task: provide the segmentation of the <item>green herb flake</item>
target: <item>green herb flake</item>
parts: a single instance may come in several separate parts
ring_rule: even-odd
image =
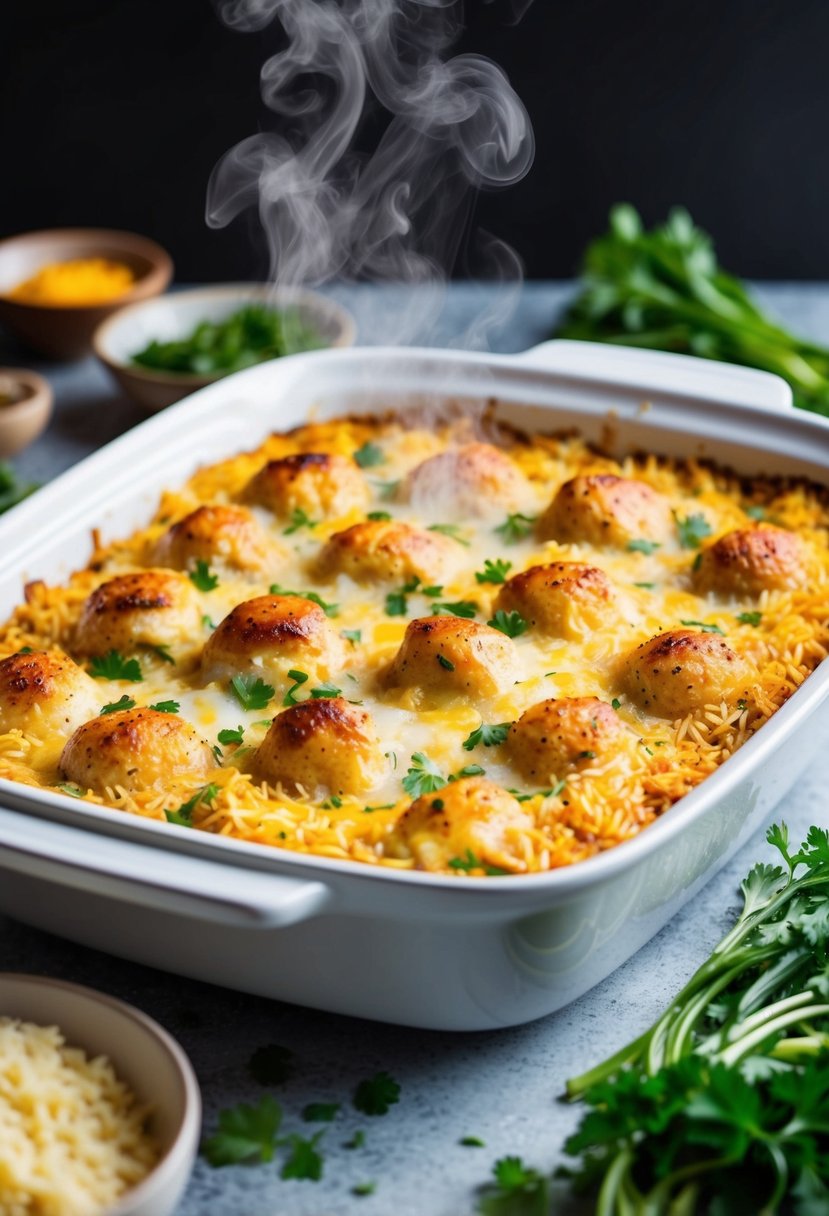
[[[436,657],[440,666],[446,670],[451,672],[455,670],[455,664],[444,655],[440,653]]]
[[[475,618],[480,606],[474,602],[463,600],[464,601],[446,602],[434,602],[432,605],[432,615],[446,615],[469,619]]]
[[[180,703],[175,700],[165,700],[151,704],[149,708],[158,712],[169,714],[178,714],[180,711]]]
[[[229,728],[219,731],[217,738],[219,743],[223,745],[242,745],[244,734],[244,728],[241,724],[238,728],[234,729]]]
[[[198,559],[195,564],[195,569],[189,572],[188,576],[197,589],[203,592],[208,592],[213,590],[219,585],[219,580],[218,576],[212,573],[208,563],[202,559]]]
[[[464,741],[462,745],[464,750],[471,751],[477,746],[482,745],[486,747],[496,746],[504,743],[513,723],[509,722],[488,725],[482,722],[480,726],[471,732]]]
[[[463,779],[485,775],[485,770],[481,765],[475,764],[471,764],[463,767],[456,772],[452,774],[448,777],[449,782],[454,782]]]
[[[233,676],[230,682],[232,690],[243,709],[248,711],[265,709],[275,694],[275,689],[260,678],[240,673]]]
[[[319,1182],[323,1173],[323,1159],[317,1148],[320,1139],[324,1134],[324,1130],[307,1139],[295,1134],[288,1136],[284,1142],[290,1147],[290,1153],[280,1172],[280,1177],[285,1180],[292,1179]]]
[[[376,1188],[376,1182],[372,1181],[367,1181],[362,1183],[356,1184],[351,1188],[351,1193],[356,1197],[364,1197],[369,1196],[375,1192]]]
[[[344,1142],[343,1147],[347,1150],[356,1150],[365,1146],[365,1132],[359,1128],[348,1141]]]
[[[739,614],[736,619],[741,624],[749,625],[755,627],[759,626],[762,620],[762,613],[759,611],[746,611]]]
[[[415,799],[425,794],[434,792],[446,786],[447,782],[433,761],[422,752],[415,752],[411,757],[411,765],[402,781],[403,788],[408,795]]]
[[[482,1148],[485,1147],[485,1142],[481,1139],[475,1136],[464,1136],[458,1142],[461,1146],[466,1147]]]
[[[24,482],[18,479],[17,475],[11,465],[4,461],[0,461],[0,513],[3,513],[19,503],[39,488],[39,484],[32,482]]]
[[[758,505],[747,505],[744,509],[746,515],[753,520],[761,521],[766,519],[767,515],[767,511],[765,507]]]
[[[283,529],[283,535],[292,535],[304,528],[310,530],[314,528],[318,525],[319,521],[314,520],[301,508],[294,508],[290,514],[288,526]]]
[[[508,514],[505,521],[493,530],[499,535],[506,544],[514,544],[528,537],[537,520],[537,516],[530,516],[520,513]]]
[[[611,702],[611,706],[614,710],[618,711],[621,707],[621,702],[618,698],[614,697]]]
[[[513,565],[512,562],[500,558],[495,560],[485,559],[483,571],[475,572],[475,579],[480,584],[503,584]]]
[[[482,869],[483,865],[473,852],[468,848],[462,857],[452,857],[447,863],[449,868],[459,872],[464,872],[468,873],[476,869]]]
[[[134,708],[136,704],[135,700],[124,693],[118,701],[104,705],[100,711],[101,716],[117,712]]]
[[[326,1103],[319,1102],[306,1105],[302,1112],[302,1119],[306,1122],[332,1122],[341,1109],[341,1103]]]
[[[356,1088],[353,1099],[353,1105],[359,1111],[369,1116],[381,1116],[387,1114],[391,1106],[399,1101],[401,1086],[385,1071],[381,1071],[370,1078],[360,1082]]]
[[[147,648],[163,662],[175,666],[176,660],[170,652],[168,647],[163,645],[148,645]]]
[[[189,799],[183,803],[174,811],[166,810],[164,812],[167,822],[189,828],[193,827],[192,817],[195,809],[200,803],[211,804],[219,794],[219,787],[213,782],[200,789]]]
[[[143,674],[138,660],[134,658],[126,660],[117,650],[111,650],[104,656],[93,657],[90,664],[90,673],[95,678],[111,680],[121,680],[135,683],[143,680]]]
[[[464,547],[470,547],[470,541],[461,534],[461,529],[460,525],[448,523],[438,523],[429,525],[428,530],[444,535],[448,537]]]
[[[652,582],[635,582],[633,585],[638,588],[652,590],[656,585]]]
[[[342,689],[338,687],[331,682],[325,682],[311,689],[310,694],[311,698],[316,699],[328,699],[342,696]]]
[[[528,630],[530,624],[516,611],[506,612],[500,608],[486,624],[511,638],[518,637]]]
[[[698,628],[703,632],[725,636],[724,631],[718,625],[703,622],[698,620],[688,619],[683,619],[679,622],[685,626],[694,627]]]
[[[306,590],[298,591],[287,589],[278,584],[272,584],[269,589],[270,594],[285,597],[306,599],[321,608],[327,617],[334,618],[339,615],[339,604],[325,601],[318,593],[312,590]]]
[[[60,783],[55,788],[68,795],[75,798],[84,798],[84,791],[73,783]]]
[[[367,441],[358,449],[353,454],[353,458],[360,468],[368,468],[375,467],[385,462],[386,458],[384,451],[379,445]]]
[[[349,642],[353,645],[356,645],[360,643],[362,639],[362,631],[359,629],[345,629],[340,632],[341,637]]]
[[[382,510],[376,510],[368,513],[366,517],[368,520],[376,522],[385,522],[389,521],[393,518],[389,512]]]
[[[697,549],[703,539],[711,534],[712,529],[704,515],[696,513],[683,518],[675,514],[677,529],[681,546],[686,549]]]
[[[637,552],[646,555],[650,555],[661,547],[660,543],[644,539],[633,539],[628,542],[626,547],[628,552]]]
[[[385,598],[385,613],[389,616],[405,616],[407,612],[407,599],[405,594],[401,591],[388,592]]]
[[[216,624],[209,615],[205,614],[201,616],[201,622],[203,627],[209,629],[213,631],[217,628]]]
[[[477,1210],[484,1216],[547,1216],[550,1208],[549,1179],[538,1170],[527,1167],[519,1157],[503,1157],[494,1164],[492,1171],[494,1181],[481,1188]]]
[[[201,1152],[212,1167],[220,1167],[255,1160],[265,1163],[272,1161],[278,1142],[277,1138],[282,1119],[281,1106],[269,1095],[263,1095],[256,1107],[243,1103],[221,1111],[218,1119],[219,1131],[205,1141]]]
[[[389,804],[373,805],[374,806],[368,805],[363,807],[363,813],[372,813],[376,811],[380,811],[392,809],[396,806],[396,803],[387,803]]]

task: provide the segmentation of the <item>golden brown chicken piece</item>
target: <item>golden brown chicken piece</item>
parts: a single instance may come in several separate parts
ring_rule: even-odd
[[[401,500],[411,502],[417,509],[426,509],[432,514],[447,514],[455,518],[482,517],[492,513],[514,510],[526,504],[528,496],[528,483],[511,459],[500,449],[490,444],[475,442],[451,449],[425,460],[410,472],[401,487]]]
[[[549,699],[532,706],[512,725],[506,742],[510,755],[525,778],[536,785],[546,785],[572,771],[606,759],[619,749],[624,736],[624,728],[613,708],[597,698],[590,696]]]
[[[781,528],[763,524],[755,528],[736,530],[728,533],[702,551],[693,576],[695,587],[700,592],[714,591],[725,596],[756,597],[766,590],[788,590],[803,585],[807,580],[806,554],[802,542],[798,536]]]
[[[613,594],[610,582],[605,573],[596,567],[574,562],[556,562],[548,565],[534,566],[508,579],[497,595],[494,606],[507,612],[516,611],[527,621],[530,627],[550,636],[578,640],[606,623],[613,614]]]
[[[206,643],[202,655],[202,674],[206,683],[214,681],[227,682],[236,674],[259,676],[267,680],[284,680],[291,668],[300,669],[312,678],[326,677],[344,663],[346,651],[345,645],[319,605],[298,596],[261,596],[240,603],[221,621]]]
[[[194,586],[185,575],[167,570],[150,569],[118,576],[100,585],[86,600],[76,630],[76,647],[83,654],[102,655],[111,650],[130,653],[140,646],[163,646],[178,649],[192,649],[192,639],[200,634],[202,607]]]
[[[717,704],[745,695],[752,677],[752,669],[746,661],[732,650],[725,639],[717,635],[686,629],[676,629],[659,634],[637,647],[626,659],[624,681],[631,698],[648,713],[671,720],[680,718],[708,704]]]
[[[314,520],[320,520],[340,516],[351,510],[365,510],[371,499],[371,492],[361,471],[353,461],[343,456],[325,453],[302,453],[271,461],[250,481],[245,493],[248,500],[266,507],[282,518],[287,519],[298,509]]]
[[[675,533],[669,501],[645,483],[606,473],[578,475],[562,485],[538,523],[539,539],[590,544],[601,547],[624,548],[631,540],[644,539],[663,545]]]
[[[369,713],[341,697],[308,700],[285,710],[276,716],[256,754],[254,768],[257,774],[273,785],[280,784],[295,791],[299,786],[312,797],[320,790],[338,795],[363,793],[381,780],[385,771],[385,764],[375,726]]]
[[[0,662],[0,733],[15,729],[38,736],[54,732],[67,737],[80,724],[97,715],[106,698],[95,681],[66,655],[56,651],[34,651],[11,655]]]
[[[260,573],[276,568],[284,556],[276,543],[270,538],[251,512],[239,506],[206,505],[198,508],[174,524],[156,543],[154,555],[157,564],[181,570],[194,569],[198,561],[203,561],[212,566],[245,573]]]
[[[151,788],[164,789],[177,780],[192,777],[195,782],[206,779],[216,763],[208,743],[202,739],[191,725],[176,715],[145,708],[133,708],[96,717],[80,726],[67,742],[61,757],[60,766],[66,778],[85,790],[89,788],[100,794],[119,786],[132,794]]]
[[[319,555],[318,566],[323,578],[343,573],[358,583],[405,582],[415,577],[426,585],[445,582],[463,560],[463,550],[455,541],[438,532],[428,531],[400,521],[366,520],[334,534]]]
[[[415,688],[429,701],[448,696],[466,695],[472,699],[491,697],[514,682],[517,677],[517,651],[512,640],[499,631],[486,625],[458,617],[442,615],[412,620],[409,624],[400,647],[386,675],[389,686]]]

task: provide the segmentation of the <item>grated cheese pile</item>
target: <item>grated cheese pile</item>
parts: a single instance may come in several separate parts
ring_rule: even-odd
[[[68,1046],[59,1030],[0,1016],[0,1216],[95,1216],[110,1209],[123,1193],[140,1182],[157,1162],[158,1148],[144,1128],[147,1115],[125,1083],[119,1080],[106,1056],[90,1060],[82,1050]]]

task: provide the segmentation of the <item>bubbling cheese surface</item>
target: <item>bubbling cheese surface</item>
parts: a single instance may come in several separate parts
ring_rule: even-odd
[[[146,715],[171,710],[215,751],[215,767],[142,787],[123,756],[107,767],[95,754],[79,779],[61,763],[68,735],[38,704],[22,716],[0,688],[0,775],[161,821],[298,851],[403,869],[425,868],[462,876],[542,871],[590,856],[635,835],[711,772],[767,720],[826,655],[829,513],[824,492],[805,483],[759,479],[749,484],[713,466],[641,456],[614,461],[576,438],[471,432],[463,422],[428,430],[390,420],[346,418],[271,437],[258,448],[197,472],[182,489],[166,492],[149,527],[100,551],[64,588],[37,584],[0,634],[0,660],[28,649],[60,651],[91,673],[123,738],[158,728]],[[143,613],[134,646],[119,647],[117,678],[103,678],[110,624],[104,613],[90,619],[89,598],[96,589],[125,575],[158,570],[174,551],[182,588],[165,608],[146,596],[122,611]],[[205,506],[243,508],[250,521],[234,534],[187,527],[192,513]],[[276,714],[285,714],[278,751],[264,741]],[[763,565],[785,531],[787,565]],[[332,785],[330,755],[343,747],[342,781]],[[114,616],[115,637],[128,633],[138,616]],[[155,612],[164,617],[163,643],[152,645]],[[308,700],[331,701],[325,712],[296,711]],[[664,662],[642,648],[657,638]],[[734,563],[751,565],[749,575],[734,578]],[[77,628],[86,607],[82,648]]]

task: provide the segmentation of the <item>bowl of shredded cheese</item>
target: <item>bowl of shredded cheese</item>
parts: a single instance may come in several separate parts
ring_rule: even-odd
[[[202,1117],[198,1084],[184,1052],[160,1026],[138,1010],[108,996],[76,985],[29,975],[0,973],[0,1213],[16,1216],[167,1216],[172,1213],[186,1184],[197,1150]]]
[[[163,293],[173,274],[171,257],[155,242],[141,235],[112,230],[79,228],[50,230],[19,235],[0,241],[0,322],[32,349],[59,359],[77,358],[89,353],[93,332],[103,320],[124,305]]]

